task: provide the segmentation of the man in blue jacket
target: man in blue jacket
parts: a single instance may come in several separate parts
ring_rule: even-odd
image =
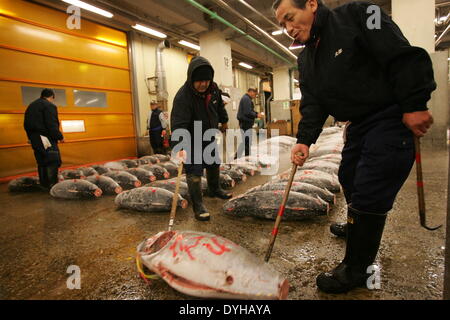
[[[414,163],[414,136],[423,137],[434,121],[427,107],[432,91],[436,88],[431,59],[424,49],[411,46],[398,27],[387,14],[380,11],[378,28],[369,23],[373,17],[370,2],[350,2],[331,11],[318,0],[276,0],[274,4],[277,19],[297,44],[305,44],[305,48],[298,58],[302,99],[302,119],[299,124],[297,143],[291,151],[292,163],[302,166],[309,154],[309,146],[316,141],[328,116],[332,115],[339,121],[350,121],[346,134],[346,141],[342,154],[339,177],[348,206],[346,232],[347,239],[345,257],[337,267],[329,272],[320,274],[316,280],[319,290],[329,293],[343,293],[358,287],[365,287],[369,276],[368,269],[375,260],[381,240],[387,214],[392,208],[396,195],[407,178]]]
[[[235,158],[240,158],[245,148],[245,156],[250,156],[250,151],[252,136],[251,128],[253,127],[256,118],[260,118],[261,114],[257,113],[254,109],[253,99],[255,99],[258,93],[257,88],[249,88],[246,94],[241,98],[238,111],[237,117],[241,130],[243,130],[242,135],[242,141],[238,148]]]

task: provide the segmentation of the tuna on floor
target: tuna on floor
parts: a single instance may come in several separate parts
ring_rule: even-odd
[[[88,181],[84,180],[67,180],[60,182],[53,186],[50,191],[51,196],[56,198],[67,199],[94,199],[100,197],[102,194],[102,190],[94,184]]]
[[[226,215],[241,217],[246,216],[250,216],[258,218],[275,220],[285,191],[256,191],[243,194],[230,200],[224,204],[223,211]],[[328,203],[321,199],[300,193],[291,191],[287,202],[283,220],[302,220],[306,218],[328,214],[330,207]]]
[[[126,191],[116,196],[115,200],[115,204],[120,208],[146,212],[168,212],[171,210],[174,193],[164,189],[155,187],[142,187],[127,191]],[[189,202],[179,195],[177,205],[185,209]]]
[[[185,294],[192,296],[206,298],[241,299],[287,299],[289,287],[288,281],[270,266],[244,248],[225,238],[213,234],[193,231],[163,231],[144,241],[137,247],[138,259],[150,270],[157,274],[173,288]]]

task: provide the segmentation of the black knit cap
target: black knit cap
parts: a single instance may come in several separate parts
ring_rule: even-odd
[[[200,81],[213,80],[213,71],[211,67],[207,65],[203,65],[195,69],[192,76],[192,81]]]

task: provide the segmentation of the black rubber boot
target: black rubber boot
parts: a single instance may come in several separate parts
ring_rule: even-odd
[[[51,188],[56,184],[58,183],[58,167],[56,166],[48,166],[47,168],[46,166],[47,172],[48,181],[49,185],[49,188]]]
[[[334,223],[330,225],[330,232],[338,237],[340,237],[345,238],[347,233],[347,223]]]
[[[189,194],[193,204],[193,209],[195,214],[195,218],[200,221],[206,221],[210,220],[210,214],[206,209],[203,204],[203,198],[201,184],[201,177],[196,175],[188,174],[186,179],[188,184]]]
[[[41,188],[45,191],[49,191],[47,190],[50,189],[50,184],[49,180],[47,167],[43,166],[38,166],[39,183]]]
[[[223,199],[228,199],[232,198],[232,193],[230,193],[220,188],[219,180],[220,178],[220,168],[218,167],[213,167],[215,168],[210,168],[206,169],[207,176],[208,188],[207,195],[210,197],[217,197]]]
[[[337,267],[330,272],[320,274],[316,280],[317,285],[320,290],[326,293],[344,293],[358,287],[367,287],[367,279],[371,274],[367,273],[367,269],[375,260],[381,240],[387,214],[376,214],[359,211],[350,207],[349,206],[348,211],[347,238],[345,258]]]

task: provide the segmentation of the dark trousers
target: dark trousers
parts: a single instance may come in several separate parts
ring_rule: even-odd
[[[391,210],[397,194],[409,175],[414,162],[415,156],[413,133],[402,122],[402,112],[398,106],[394,105],[360,122],[350,124],[347,129],[345,146],[342,152],[342,160],[339,170],[339,180],[343,188],[347,203],[351,203],[354,209],[374,213],[385,213]]]
[[[208,170],[219,167],[221,163],[220,153],[215,152],[217,147],[217,142],[214,138],[210,141],[203,142],[202,149],[197,152],[193,145],[191,150],[187,150],[187,158],[189,161],[184,166],[186,174],[192,174],[198,176],[203,176],[204,169]],[[208,156],[210,156],[212,161],[206,162],[204,158],[205,156],[205,149],[208,148]],[[196,151],[197,153],[202,152],[201,158],[200,159],[198,153],[196,160],[195,156]]]
[[[38,172],[40,183],[43,187],[47,188],[51,188],[54,184],[58,183],[58,170],[62,163],[60,153],[58,146],[57,141],[50,141],[52,146],[45,150],[40,139],[40,135],[36,134],[31,134],[30,138],[38,168]]]
[[[163,141],[163,137],[161,137],[162,131],[163,130],[151,131],[151,129],[149,135],[150,141],[151,147],[152,147],[154,154],[163,154],[164,152]]]
[[[249,156],[250,154],[250,150],[252,142],[252,132],[251,130],[252,126],[246,125],[242,125],[241,123],[240,127],[243,132],[241,132],[242,141],[241,142],[236,153],[235,158],[236,159],[242,157],[242,156],[245,150],[245,156]]]

